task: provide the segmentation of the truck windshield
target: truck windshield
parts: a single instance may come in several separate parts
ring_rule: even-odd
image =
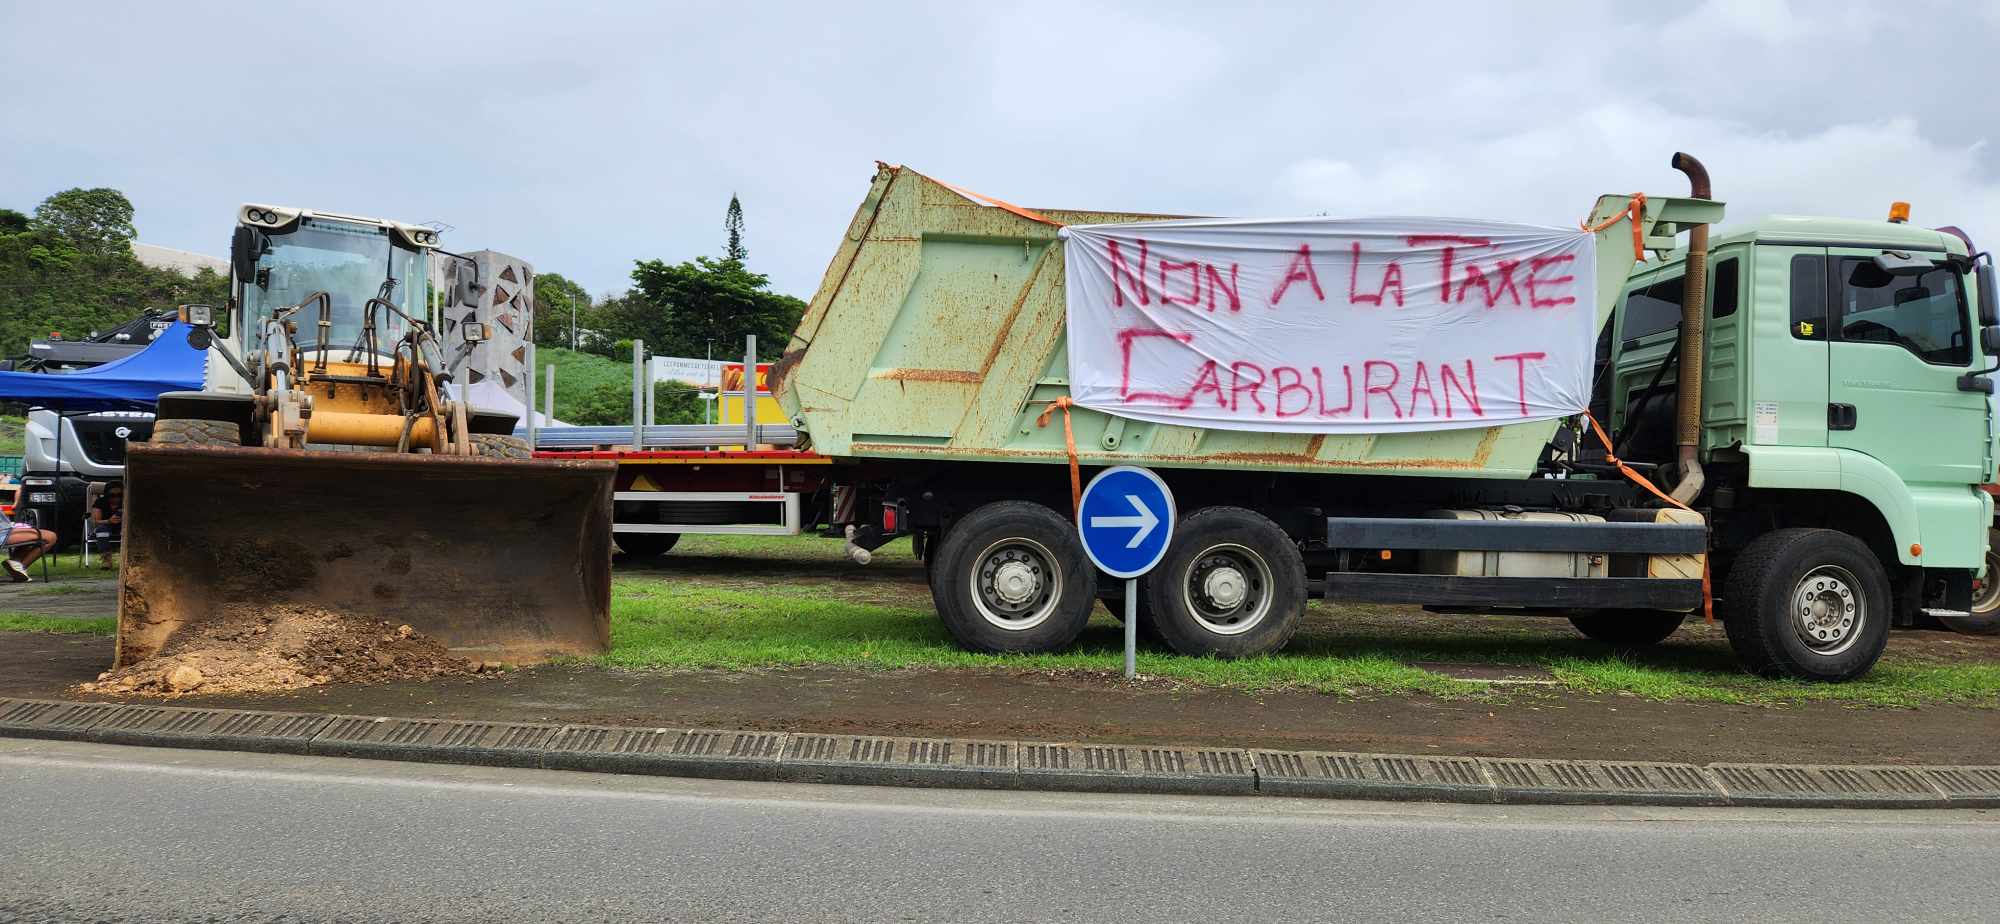
[[[379,294],[384,278],[398,280],[387,300],[413,316],[421,318],[426,284],[425,261],[422,252],[395,246],[387,229],[335,220],[302,218],[295,231],[271,236],[269,250],[258,259],[256,276],[244,283],[244,301],[253,341],[263,319],[324,289],[331,297],[331,327],[329,348],[341,350],[355,346],[360,339],[366,302]],[[318,308],[312,307],[295,315],[297,343],[302,350],[319,347]],[[377,316],[379,341],[385,349],[407,331],[403,319],[383,310]]]

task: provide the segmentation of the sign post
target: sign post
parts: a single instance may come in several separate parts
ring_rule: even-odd
[[[1151,470],[1133,466],[1116,466],[1097,474],[1083,491],[1077,516],[1080,539],[1089,558],[1104,574],[1125,580],[1124,605],[1124,676],[1129,679],[1136,675],[1138,577],[1156,567],[1169,546],[1176,517],[1172,494],[1166,484]]]

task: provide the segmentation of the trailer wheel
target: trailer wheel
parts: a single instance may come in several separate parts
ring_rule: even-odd
[[[1084,627],[1096,598],[1097,574],[1085,555],[1072,524],[1050,508],[1033,502],[1001,501],[979,507],[958,521],[935,548],[930,582],[934,603],[947,629],[962,647],[981,652],[1045,652],[1061,650],[1071,644]]]
[[[664,555],[675,546],[681,533],[620,532],[613,535],[614,542],[622,553],[631,558],[656,558]]]
[[[1621,649],[1628,649],[1648,647],[1662,642],[1680,628],[1686,617],[1684,613],[1650,610],[1618,609],[1587,612],[1570,616],[1569,620],[1580,633],[1593,640]]]
[[[1302,621],[1307,600],[1304,563],[1297,545],[1271,519],[1245,508],[1222,506],[1201,509],[1181,519],[1164,560],[1144,579],[1144,593],[1153,615],[1153,624],[1167,644],[1181,654],[1239,658],[1275,652],[1286,645]]]
[[[240,447],[244,445],[239,427],[235,422],[201,419],[167,419],[157,421],[147,442],[157,445],[220,447]]]
[[[1726,633],[1739,660],[1754,673],[1816,681],[1846,681],[1868,672],[1886,647],[1891,612],[1889,584],[1882,564],[1860,540],[1838,531],[1814,528],[1790,528],[1773,531],[1755,540],[1739,555],[1728,574],[1724,599]]]
[[[1962,634],[1987,635],[2000,634],[2000,547],[2000,530],[1989,530],[1989,542],[1985,555],[1986,575],[1976,581],[1969,616],[1941,616],[1935,617],[1948,628]]]

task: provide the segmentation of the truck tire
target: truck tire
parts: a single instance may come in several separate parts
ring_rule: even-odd
[[[1296,543],[1268,517],[1242,507],[1207,507],[1181,518],[1163,561],[1144,579],[1144,593],[1153,615],[1153,624],[1166,644],[1181,654],[1239,658],[1266,654],[1284,648],[1301,623],[1307,601],[1304,562]]]
[[[964,649],[982,652],[1051,652],[1067,648],[1082,630],[1096,601],[1097,576],[1070,522],[1045,505],[1021,501],[999,501],[979,507],[955,523],[935,549],[930,582],[934,603],[948,631]]]
[[[521,460],[532,459],[532,450],[525,439],[509,435],[473,433],[470,437],[476,457]]]
[[[1686,617],[1685,613],[1630,609],[1590,611],[1570,616],[1569,620],[1576,629],[1586,637],[1622,650],[1649,647],[1663,641],[1679,629]]]
[[[2000,634],[2000,530],[1989,530],[1989,543],[1985,554],[1986,574],[1976,582],[1969,616],[1937,616],[1937,620],[1953,631],[1965,634],[1982,635]]]
[[[1884,567],[1862,541],[1833,529],[1786,528],[1763,535],[1743,550],[1731,567],[1725,583],[1724,606],[1725,629],[1735,653],[1746,668],[1754,673],[1816,681],[1845,681],[1865,674],[1885,650],[1891,618],[1891,595]]]
[[[241,447],[243,443],[239,426],[235,422],[201,419],[168,419],[156,421],[148,442],[157,445],[215,447]]]
[[[621,553],[628,557],[649,559],[663,556],[675,546],[681,534],[677,533],[649,533],[622,532],[614,534],[613,540]]]

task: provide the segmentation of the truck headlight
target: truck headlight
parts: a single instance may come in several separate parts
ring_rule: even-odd
[[[213,325],[213,307],[206,305],[184,305],[183,309],[186,321],[196,327],[209,327]]]

